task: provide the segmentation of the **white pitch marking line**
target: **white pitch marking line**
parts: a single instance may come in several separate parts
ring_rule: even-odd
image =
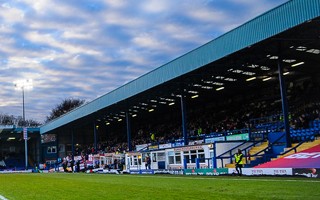
[[[0,200],[8,200],[8,199],[1,195],[0,196]]]
[[[209,180],[223,180],[227,181],[227,180],[246,181],[251,181],[274,182],[297,182],[316,183],[320,183],[320,181],[310,180],[297,180],[299,179],[288,180],[276,179],[278,180],[272,179],[266,179],[248,178],[238,178],[240,179],[234,178],[216,178],[212,177],[204,178],[198,177],[190,178],[183,176],[185,177],[171,177],[161,176],[163,177],[157,176],[158,177],[152,176],[134,175],[121,175],[119,176],[129,176],[143,178],[162,178],[167,179],[165,178],[172,179],[188,179]],[[112,174],[107,174],[110,176],[115,176]],[[118,176],[120,175],[116,175],[116,176],[120,177]]]

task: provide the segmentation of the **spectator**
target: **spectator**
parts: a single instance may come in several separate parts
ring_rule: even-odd
[[[243,155],[240,149],[238,149],[238,152],[234,155],[235,159],[235,168],[239,176],[243,175],[242,174],[243,160],[242,162],[243,156]]]
[[[145,159],[145,168],[147,169],[151,169],[151,159],[148,154]]]

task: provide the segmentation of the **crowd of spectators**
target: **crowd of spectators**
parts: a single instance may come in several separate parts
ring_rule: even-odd
[[[277,121],[281,121],[282,108],[281,105],[281,98],[279,92],[279,88],[270,88],[266,91],[259,93],[251,94],[239,100],[230,99],[219,105],[219,110],[214,107],[201,109],[190,110],[187,114],[187,129],[189,137],[205,134],[218,133],[233,130],[248,128],[252,128],[254,124],[250,119],[263,118],[267,118],[271,116]],[[319,86],[315,83],[309,81],[305,81],[298,84],[288,83],[289,117],[291,128],[295,129],[310,128],[312,125],[312,121],[320,118],[320,97]],[[171,119],[166,117],[162,118],[171,120],[156,122],[147,124],[141,123],[141,125],[132,131],[132,146],[150,143],[165,143],[172,142],[183,137],[182,132],[181,119]],[[84,147],[86,152],[100,151],[103,152],[122,152],[128,150],[128,146],[126,141],[126,137],[120,138],[115,136],[113,139],[100,142],[95,151],[93,145]],[[220,110],[217,112],[213,111]]]
[[[267,120],[271,119],[278,122],[283,120],[281,117],[282,112],[280,91],[278,87],[274,86],[263,90],[241,95],[237,95],[231,98],[205,104],[198,107],[188,107],[187,118],[187,128],[188,136],[196,139],[196,136],[235,130],[254,128],[256,122],[251,119],[262,119]],[[320,119],[320,88],[319,83],[313,81],[306,80],[295,83],[289,82],[287,88],[290,127],[294,129],[305,129],[311,127],[313,120]],[[172,115],[172,113],[165,113],[166,116],[162,116],[158,118],[160,120],[149,120],[147,123],[143,121],[133,127],[132,130],[131,147],[135,147],[136,145],[158,143],[169,143],[183,138],[182,131],[181,115]],[[122,153],[128,151],[127,135],[115,131],[110,133],[108,138],[99,139],[96,148],[93,144],[81,145],[75,146],[75,155],[98,153]]]

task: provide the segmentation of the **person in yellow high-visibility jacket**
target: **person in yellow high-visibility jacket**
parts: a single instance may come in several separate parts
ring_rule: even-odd
[[[238,149],[238,152],[234,155],[235,159],[235,168],[239,176],[240,175],[241,177],[242,173],[243,161],[242,162],[243,155],[240,149]]]
[[[155,142],[155,134],[154,133],[150,133],[150,138],[152,143]]]

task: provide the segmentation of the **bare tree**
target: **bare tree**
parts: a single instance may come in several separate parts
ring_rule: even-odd
[[[61,102],[63,103],[61,103],[51,110],[51,111],[50,115],[46,117],[46,122],[48,122],[59,117],[76,108],[84,104],[85,102],[85,100],[76,99],[70,98],[71,99],[66,99]]]
[[[32,119],[27,120],[24,122],[22,117],[20,116],[16,116],[5,114],[0,113],[0,125],[10,125],[20,127],[24,126],[29,127],[37,127],[41,125],[42,124]]]

